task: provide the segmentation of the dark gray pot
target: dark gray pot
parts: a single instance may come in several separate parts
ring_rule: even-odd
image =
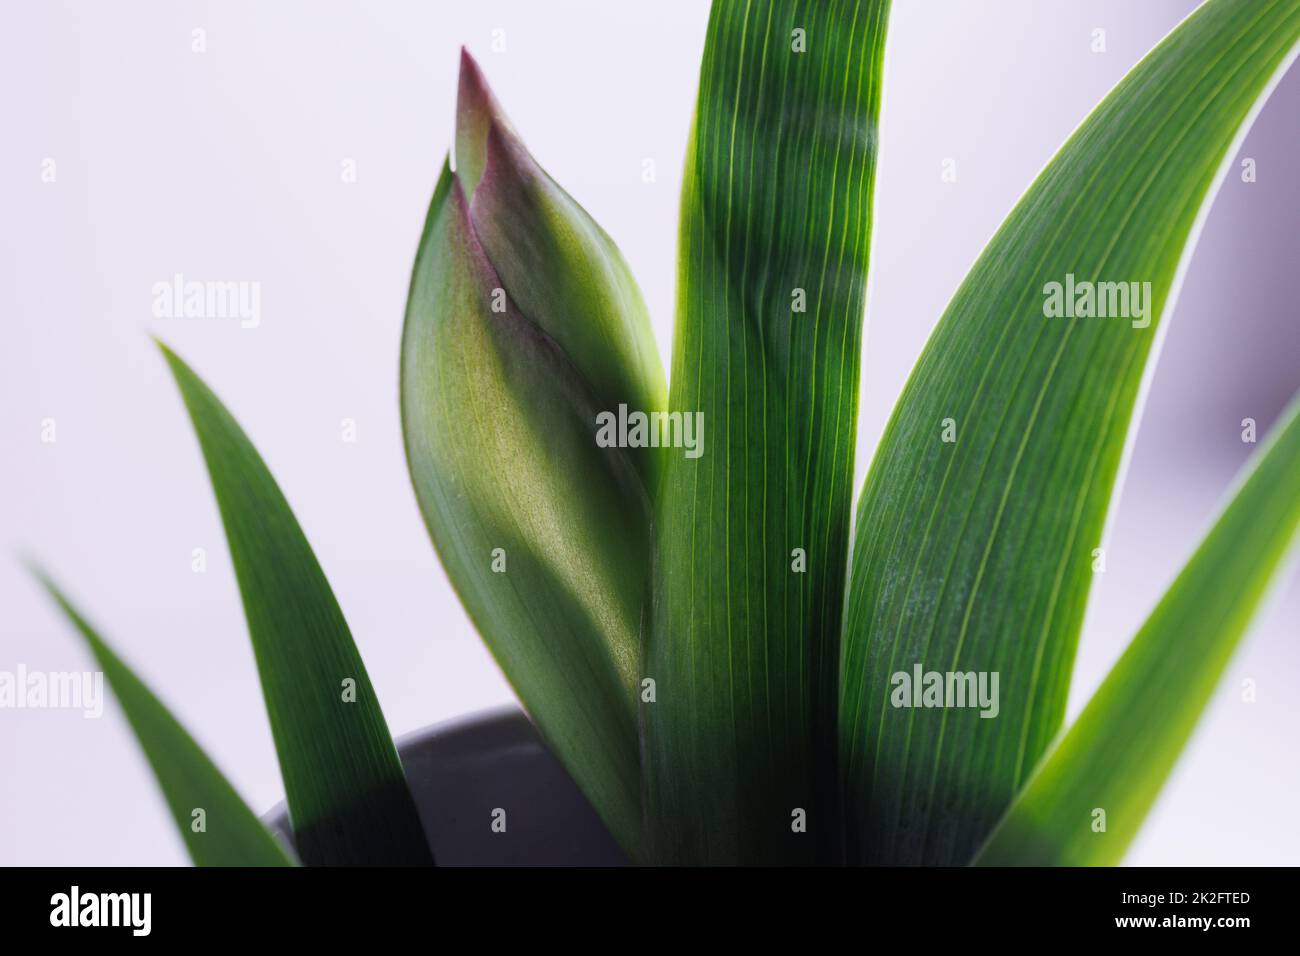
[[[625,865],[628,861],[564,768],[549,752],[527,717],[517,707],[507,706],[417,731],[398,740],[397,747],[437,864],[448,866],[600,866]],[[282,802],[266,814],[265,822],[292,847],[286,808]],[[494,808],[506,810],[506,832],[494,833],[491,827]]]

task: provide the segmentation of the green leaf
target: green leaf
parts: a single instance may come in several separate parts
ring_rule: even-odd
[[[307,865],[431,865],[431,854],[380,706],[333,592],[283,494],[248,438],[218,399],[181,359],[160,343],[183,397],[199,439],[221,513],[240,589],[284,782],[298,854]]]
[[[624,268],[614,268],[585,213],[534,178],[540,175],[515,141],[509,148],[533,185],[506,185],[496,158],[502,143],[486,146],[486,168],[471,209],[459,176],[444,166],[431,205],[413,273],[402,346],[401,404],[408,463],[419,504],[447,574],[484,639],[545,738],[623,847],[634,856],[642,852],[636,697],[641,668],[641,625],[649,562],[649,502],[643,473],[633,450],[597,445],[597,415],[619,403],[653,401],[653,389],[622,363],[637,350],[600,346],[604,336],[621,339],[620,322],[641,322],[635,315],[606,316],[599,336],[566,318],[596,319],[580,310],[639,299]],[[499,276],[479,229],[497,239],[508,273]],[[588,273],[586,293],[565,300],[585,263]],[[466,90],[477,88],[462,76],[461,124],[467,124]],[[501,189],[503,199],[480,200],[490,189]],[[457,161],[468,168],[468,146]]]
[[[703,455],[695,459],[670,448],[657,520],[659,553],[647,672],[656,682],[656,701],[644,705],[649,805],[657,858],[670,862],[733,863],[800,862],[831,854],[836,830],[835,722],[839,631],[847,552],[862,327],[887,3],[868,0],[801,2],[718,0],[711,13],[683,191],[677,328],[671,379],[670,410],[703,416]],[[797,832],[799,810],[806,814],[806,832]]]
[[[513,305],[558,344],[583,374],[600,408],[616,411],[621,403],[645,413],[663,409],[667,403],[664,375],[643,298],[627,264],[609,236],[532,158],[501,109],[473,59],[462,51],[456,152],[457,174],[471,203],[470,214],[479,242]],[[659,456],[647,451],[632,454],[648,488],[657,485]]]
[[[42,572],[33,572],[87,642],[118,699],[154,773],[180,833],[196,866],[293,866],[289,856],[197,744],[141,680],[123,663],[65,596]],[[194,810],[203,809],[205,831],[194,831]]]
[[[1227,169],[1232,145],[1287,62],[1300,35],[1300,0],[1211,0],[1183,23],[1133,70],[1086,120],[1026,193],[957,292],[905,388],[877,452],[860,502],[844,644],[840,740],[846,776],[851,860],[873,863],[965,864],[1002,814],[1060,727],[1088,588],[1140,383],[1208,201]],[[923,671],[999,674],[1001,711],[991,720],[973,708],[893,706],[893,674]],[[1136,318],[1049,318],[1051,282],[1150,282],[1149,308]]]
[[[1300,397],[1246,470],[1246,476],[1212,529],[1066,735],[1041,764],[976,861],[985,865],[1118,865],[1190,736],[1262,597],[1300,530]],[[1105,812],[1105,832],[1094,832],[1095,809]]]

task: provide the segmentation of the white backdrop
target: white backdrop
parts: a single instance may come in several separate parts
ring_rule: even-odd
[[[10,3],[0,41],[0,253],[7,296],[0,361],[3,492],[0,501],[0,669],[88,669],[90,657],[12,557],[23,550],[45,561],[259,810],[281,798],[276,761],[216,508],[180,398],[146,333],[166,338],[222,396],[269,462],[311,540],[347,615],[395,734],[511,699],[511,694],[459,607],[427,540],[405,471],[395,396],[398,344],[410,265],[433,181],[451,139],[458,45],[470,46],[536,157],[616,238],[642,283],[665,358],[671,334],[678,191],[707,12],[703,0],[461,3]],[[895,397],[937,317],[978,252],[1041,166],[1104,93],[1194,5],[1187,0],[1077,2],[899,0],[891,17],[858,458],[859,481]],[[1300,382],[1300,274],[1297,270],[1300,69],[1282,84],[1241,151],[1258,159],[1258,183],[1229,178],[1206,227],[1166,343],[1080,651],[1071,715],[1077,712],[1197,539],[1247,448],[1237,438],[1243,416],[1269,423]],[[1300,863],[1296,818],[1300,592],[1293,574],[1253,631],[1129,860],[1133,863]],[[0,864],[184,863],[184,851],[120,713],[112,703],[98,722],[67,711],[0,711]],[[263,317],[255,330],[229,320],[154,319],[150,288],[179,272],[191,278],[260,281]],[[1241,679],[1257,680],[1258,702],[1241,702]],[[940,163],[957,159],[958,182],[940,182]],[[57,442],[40,443],[42,420],[57,421]],[[191,552],[207,550],[208,572],[192,573]],[[1107,30],[1107,52],[1090,52],[1095,27]],[[340,441],[343,418],[356,421],[358,441]],[[657,181],[642,182],[643,160],[655,160]]]

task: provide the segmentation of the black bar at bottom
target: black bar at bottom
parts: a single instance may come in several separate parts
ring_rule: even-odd
[[[783,923],[802,936],[843,929],[865,944],[919,931],[926,941],[1019,939],[1054,943],[1098,936],[1185,940],[1193,935],[1228,943],[1260,930],[1273,935],[1295,924],[1294,870],[1246,868],[732,870],[636,869],[241,870],[37,868],[0,870],[0,929],[6,942],[75,935],[80,944],[145,937],[179,943],[395,941],[416,936],[439,948],[455,939],[492,942],[511,935],[566,944],[591,935],[597,924],[622,926],[625,937],[601,928],[598,936],[616,946],[619,939],[669,940],[660,934],[680,920],[695,943],[711,928],[732,942],[749,932],[762,935]]]

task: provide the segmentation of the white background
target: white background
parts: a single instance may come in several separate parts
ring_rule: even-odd
[[[6,296],[1,349],[0,669],[84,670],[92,665],[83,647],[12,557],[26,551],[46,563],[259,810],[280,799],[282,790],[233,575],[197,443],[149,331],[172,343],[225,400],[270,464],[311,540],[347,615],[395,735],[512,698],[459,606],[429,545],[406,475],[397,414],[396,357],[410,265],[435,175],[451,140],[458,45],[470,46],[534,154],[616,238],[642,283],[666,359],[672,321],[678,192],[707,13],[704,1],[464,3],[11,3],[0,41],[0,260]],[[1194,5],[1186,0],[1075,2],[898,0],[889,37],[858,461],[859,480],[905,376],[960,279],[1024,188],[1090,108]],[[1080,650],[1070,715],[1078,711],[1199,536],[1245,453],[1238,422],[1251,415],[1265,428],[1300,383],[1297,251],[1300,69],[1280,86],[1241,152],[1258,160],[1257,184],[1230,175],[1207,224],[1168,337]],[[1293,574],[1256,625],[1128,861],[1132,863],[1299,863],[1296,818],[1300,592]],[[121,714],[112,703],[98,722],[64,711],[0,711],[0,864],[184,863],[187,858]],[[189,278],[260,281],[262,325],[242,330],[234,320],[153,319],[150,287],[178,272]],[[42,419],[57,419],[57,443],[39,443]],[[958,183],[939,181],[943,158],[958,160]],[[208,573],[191,573],[193,548],[208,549]],[[1258,682],[1258,703],[1240,702],[1241,679]],[[359,441],[340,441],[341,419],[356,419]],[[1093,27],[1107,29],[1107,52],[1091,53]],[[193,28],[206,30],[207,53],[191,52]],[[57,161],[57,183],[40,182],[44,159]],[[341,182],[343,160],[356,160],[358,182]],[[657,162],[657,182],[640,179],[645,158]],[[506,52],[492,52],[493,30],[505,30]]]

